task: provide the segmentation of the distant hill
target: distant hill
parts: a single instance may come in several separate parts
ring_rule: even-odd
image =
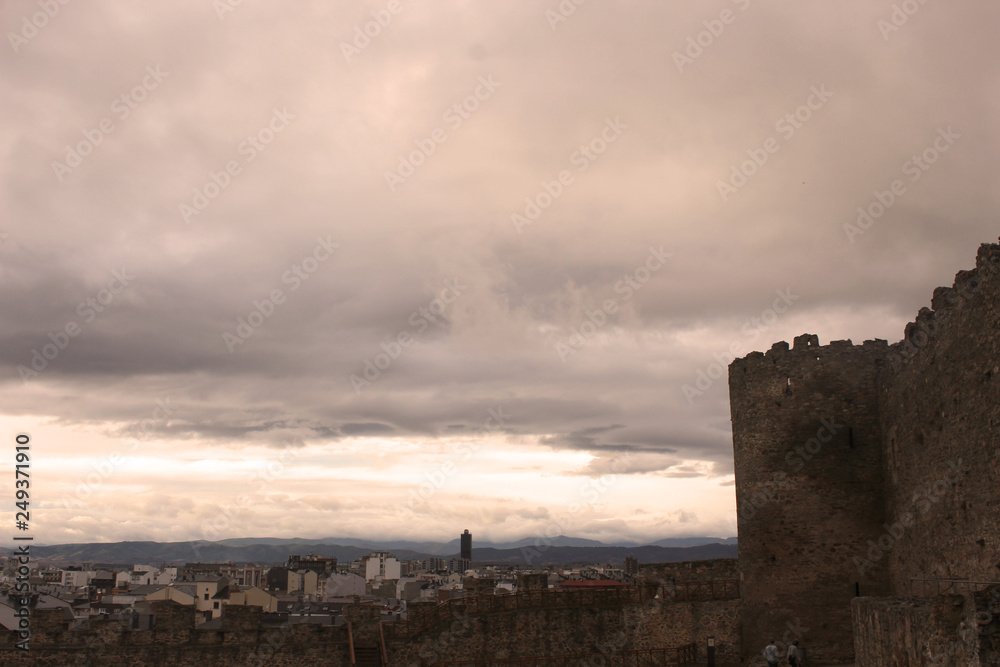
[[[737,545],[737,537],[724,538],[710,537],[689,537],[687,538],[668,538],[650,543],[650,545],[668,547],[687,547],[718,543],[723,544]]]
[[[314,553],[326,557],[335,557],[342,562],[349,562],[375,551],[390,551],[401,560],[423,559],[432,556],[450,558],[458,555],[458,540],[444,544],[404,542],[337,544],[334,537],[317,540],[294,538],[236,538],[213,542],[160,542],[146,541],[32,546],[32,556],[38,562],[56,564],[80,563],[178,565],[190,562],[253,562],[263,564],[285,563],[289,555]],[[497,546],[487,546],[474,542],[473,556],[476,562],[551,564],[621,563],[626,556],[633,555],[641,562],[673,562],[737,556],[736,538],[673,538],[649,545],[633,546],[606,545],[592,540],[559,536],[550,540],[529,538]],[[676,546],[662,544],[674,540],[719,540],[715,542]],[[0,555],[11,555],[13,549],[0,549]],[[420,549],[404,548],[413,545]]]
[[[640,563],[675,562],[721,558],[737,558],[738,551],[736,544],[705,544],[691,547],[668,547],[649,545],[634,547],[611,546],[591,547],[577,547],[555,546],[547,548],[528,546],[522,548],[501,550],[488,548],[474,550],[474,561],[479,561],[509,564],[533,564],[577,565],[603,563],[622,564],[627,556],[635,556]]]

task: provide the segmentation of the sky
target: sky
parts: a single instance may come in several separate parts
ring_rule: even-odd
[[[15,438],[30,437],[30,528],[37,542],[168,541],[260,536],[451,540],[466,528],[481,542],[567,534],[608,542],[736,533],[732,445],[725,366],[734,358],[807,332],[831,340],[901,339],[903,327],[958,270],[972,269],[978,244],[996,240],[999,73],[995,44],[1000,8],[989,4],[873,0],[799,4],[761,0],[472,2],[468,0],[268,3],[221,0],[133,3],[10,0],[2,4],[0,230],[0,491],[13,515]]]

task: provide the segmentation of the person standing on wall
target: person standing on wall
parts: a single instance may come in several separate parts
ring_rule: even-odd
[[[788,662],[791,667],[798,667],[799,663],[798,658],[799,654],[798,647],[798,641],[794,641],[789,645],[787,655]]]
[[[779,660],[779,652],[773,640],[766,646],[763,652],[764,657],[769,667],[777,667]]]

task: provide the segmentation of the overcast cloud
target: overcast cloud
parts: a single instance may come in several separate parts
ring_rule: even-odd
[[[0,247],[0,397],[6,492],[12,495],[13,435],[31,433],[35,538],[47,542],[254,536],[450,539],[466,528],[484,540],[562,533],[611,541],[736,532],[728,390],[718,364],[808,331],[822,340],[900,339],[903,327],[957,271],[973,267],[977,244],[997,239],[998,7],[984,3],[715,1],[711,2],[301,2],[292,5],[204,0],[154,4],[3,2],[2,243]]]

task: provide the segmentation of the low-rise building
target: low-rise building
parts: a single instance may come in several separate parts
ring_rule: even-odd
[[[317,594],[318,573],[313,570],[307,570],[303,569],[298,571],[289,570],[287,574],[287,582],[286,589],[288,593],[300,592],[306,595],[313,595]]]
[[[234,605],[257,606],[262,608],[264,612],[278,612],[278,598],[258,587],[254,586],[247,587],[238,587],[230,589],[228,602],[229,605]]]
[[[350,573],[332,573],[325,577],[325,585],[322,587],[321,594],[324,599],[341,598],[352,596],[361,596],[366,594],[366,583],[364,578],[356,574]]]

